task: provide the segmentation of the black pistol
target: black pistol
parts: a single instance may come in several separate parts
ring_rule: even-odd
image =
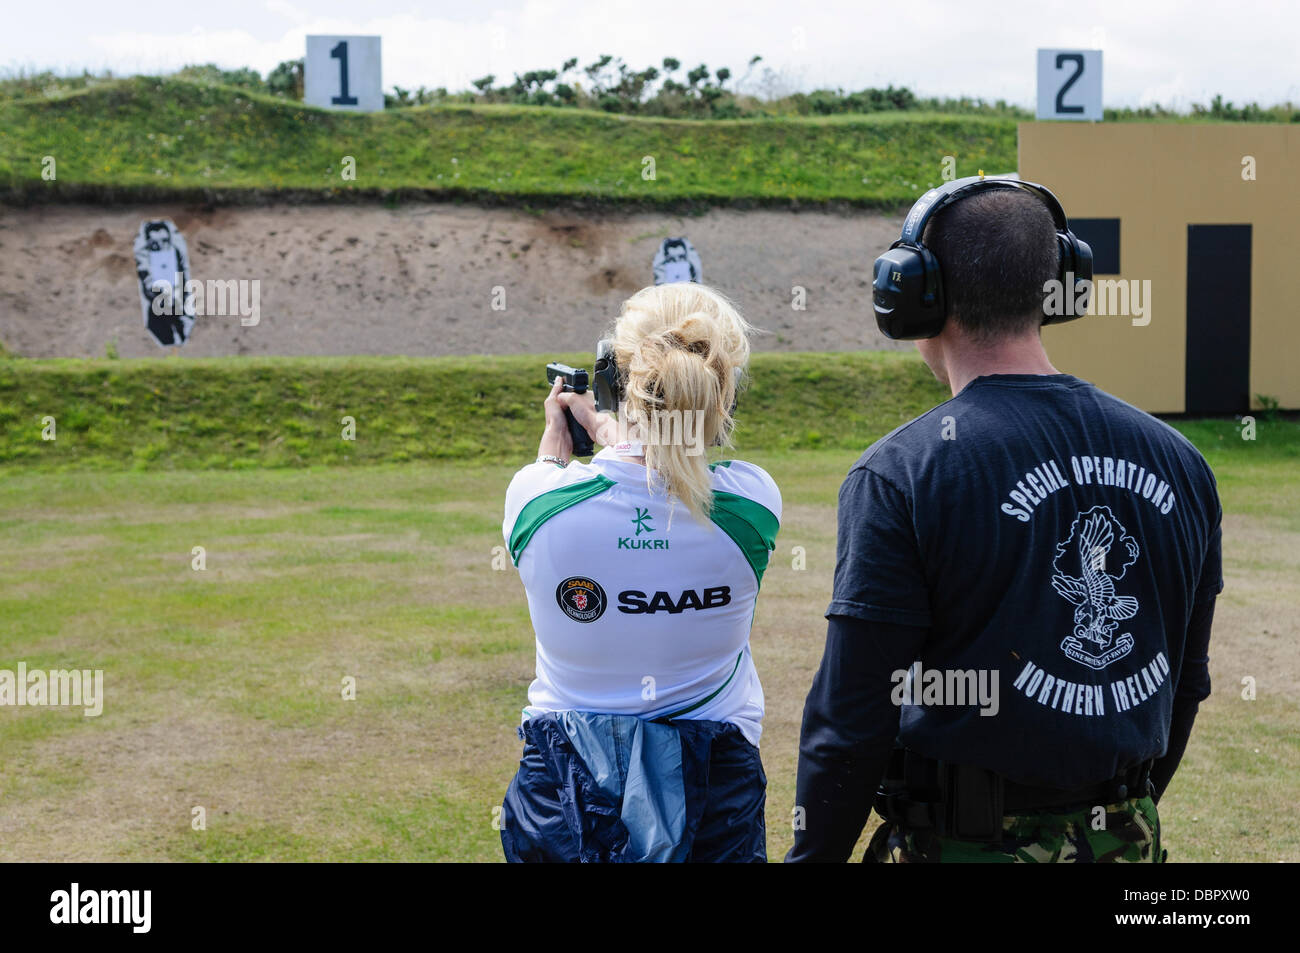
[[[548,384],[554,384],[556,378],[562,376],[565,380],[562,391],[582,394],[588,391],[589,377],[587,369],[577,369],[559,362],[552,362],[547,365],[546,371]],[[565,414],[573,446],[572,451],[574,456],[586,457],[592,455],[594,448],[592,439],[585,429],[575,418],[569,409],[565,407]]]

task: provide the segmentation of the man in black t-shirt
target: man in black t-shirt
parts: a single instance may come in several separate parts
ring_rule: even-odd
[[[884,818],[864,859],[883,861],[1160,861],[1158,802],[1182,757],[1199,703],[1209,695],[1208,644],[1215,598],[1221,589],[1220,508],[1213,473],[1195,447],[1165,423],[1052,366],[1040,342],[1046,285],[1061,269],[1053,214],[1034,194],[1012,187],[973,191],[931,215],[922,242],[938,260],[945,303],[941,332],[917,343],[922,357],[954,397],[873,444],[851,469],[840,490],[837,558],[824,657],[807,700],[801,735],[793,861],[843,861],[849,857],[874,805]]]

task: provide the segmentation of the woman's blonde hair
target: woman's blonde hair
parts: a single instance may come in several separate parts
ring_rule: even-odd
[[[754,330],[723,295],[701,284],[683,282],[647,287],[625,301],[612,333],[615,358],[624,378],[624,411],[640,432],[645,451],[648,484],[655,473],[669,495],[681,501],[696,520],[707,520],[713,500],[706,448],[713,445],[730,446],[734,422],[730,412],[750,354],[748,335]]]

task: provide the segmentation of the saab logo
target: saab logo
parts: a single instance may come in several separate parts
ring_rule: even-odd
[[[556,589],[556,598],[559,606],[568,617],[578,622],[585,623],[594,622],[604,613],[607,603],[606,594],[598,583],[587,577],[571,577],[562,581]]]
[[[694,590],[685,590],[675,602],[667,592],[658,591],[649,599],[644,592],[633,590],[624,591],[619,594],[619,611],[628,614],[651,614],[661,611],[677,614],[689,609],[701,610],[726,606],[731,602],[729,585],[704,589],[703,596]]]
[[[636,507],[636,515],[631,521],[636,527],[636,533],[634,537],[619,537],[617,545],[618,549],[639,550],[667,550],[670,542],[666,539],[638,539],[643,532],[652,533],[656,530],[651,526],[647,525],[651,518],[648,508]]]

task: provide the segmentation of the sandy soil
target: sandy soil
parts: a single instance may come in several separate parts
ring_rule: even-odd
[[[687,235],[702,255],[705,282],[729,294],[752,322],[769,332],[754,343],[758,350],[826,350],[899,348],[878,334],[870,310],[870,262],[897,236],[902,217],[867,213],[714,210],[704,215],[543,213],[449,205],[399,207],[281,206],[245,210],[161,205],[106,209],[84,206],[0,210],[0,343],[24,357],[103,356],[110,341],[124,358],[165,354],[143,328],[131,244],[142,219],[170,216],[188,241],[193,278],[260,280],[260,324],[243,328],[238,317],[201,317],[183,353],[195,356],[243,354],[269,355],[534,353],[589,349],[628,295],[651,282],[651,259],[663,236]],[[806,288],[806,311],[792,309],[793,287]],[[505,310],[493,310],[494,292],[504,288]]]

